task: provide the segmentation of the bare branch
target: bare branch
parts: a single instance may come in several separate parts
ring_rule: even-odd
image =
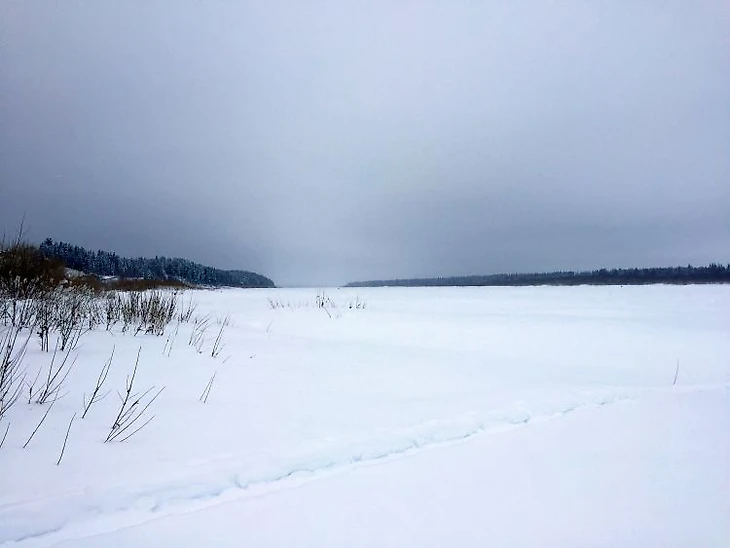
[[[45,420],[49,413],[53,407],[55,400],[54,400],[48,408],[40,421],[26,442],[23,446],[24,450],[28,446],[30,442]]]
[[[162,387],[141,410],[130,414],[125,414],[125,418],[118,429],[112,434],[109,441],[113,441],[130,428],[143,416],[149,407],[164,390],[165,387]],[[140,427],[131,434],[119,441],[123,441],[129,438],[133,434],[140,430],[143,427]],[[141,426],[144,426],[148,423],[146,423]],[[150,418],[147,422],[151,421]]]
[[[113,347],[111,355],[101,370],[94,389],[89,400],[85,404],[84,411],[81,417],[83,419],[85,418],[90,409],[93,404],[104,399],[109,393],[109,392],[100,395],[99,393],[105,382],[109,373],[113,358],[114,357],[115,347]]]
[[[198,401],[201,401],[206,404],[214,381],[217,374],[217,370],[212,376],[205,388]]]
[[[9,429],[10,427],[10,423],[8,423],[5,433],[3,436],[2,440],[0,440],[0,448],[2,448],[8,434]]]
[[[216,358],[220,353],[223,349],[225,345],[222,342],[222,338],[223,332],[225,328],[228,324],[228,318],[222,323],[219,332],[215,340],[211,353],[211,357]]]
[[[155,417],[155,415],[154,415],[151,417],[140,426],[132,432],[125,437],[120,440],[119,439],[120,443],[125,441],[131,437],[142,429],[150,423]]]
[[[126,440],[140,430],[153,419],[150,418],[140,426],[124,437],[120,437],[136,424],[145,414],[150,405],[157,399],[164,389],[164,387],[159,390],[146,404],[142,405],[143,401],[154,388],[153,386],[141,393],[134,391],[134,384],[138,367],[141,348],[138,351],[133,371],[131,376],[127,376],[124,396],[120,394],[121,404],[119,411],[105,440],[105,443],[117,440],[121,442]]]
[[[22,364],[32,332],[29,330],[27,337],[23,340],[19,340],[22,328],[20,324],[6,328],[0,335],[0,420],[20,398],[26,375]]]
[[[70,431],[72,425],[76,417],[76,413],[74,413],[73,417],[72,417],[68,427],[62,448],[61,452],[58,459],[56,463],[57,467],[60,463],[63,457],[65,450]]]
[[[70,365],[67,364],[72,348],[68,348],[61,363],[54,372],[54,365],[56,358],[59,345],[57,341],[48,370],[47,378],[35,403],[44,404],[53,396],[55,399],[70,372],[76,363],[77,357],[74,358]]]

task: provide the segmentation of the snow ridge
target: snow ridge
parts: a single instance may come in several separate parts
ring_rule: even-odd
[[[482,417],[472,412],[452,420],[433,420],[405,429],[347,443],[319,452],[309,452],[271,464],[265,464],[250,472],[240,471],[244,465],[231,460],[209,462],[212,470],[179,478],[175,482],[109,491],[92,499],[84,491],[0,506],[0,546],[48,546],[67,538],[80,538],[146,522],[166,515],[184,513],[248,496],[256,496],[349,470],[355,466],[372,464],[435,447],[462,442],[482,433],[493,433],[556,417],[580,409],[602,405],[631,398],[628,393],[620,396],[615,394],[596,397],[588,402],[546,406],[535,416],[518,403],[506,409],[491,412]]]

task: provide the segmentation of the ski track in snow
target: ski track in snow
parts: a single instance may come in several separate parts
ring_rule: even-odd
[[[695,392],[730,388],[727,384],[636,390],[626,389],[582,403],[558,406],[555,411],[534,415],[517,406],[492,412],[481,418],[471,413],[454,420],[431,421],[378,439],[364,440],[342,447],[334,454],[293,459],[285,466],[251,475],[241,472],[233,458],[216,458],[196,463],[196,467],[225,463],[225,467],[216,469],[202,477],[198,474],[188,475],[174,482],[134,489],[117,489],[92,496],[82,491],[0,505],[0,547],[38,547],[51,546],[59,542],[102,534],[176,514],[184,514],[242,498],[260,496],[345,472],[359,466],[379,463],[429,449],[463,442],[481,434],[493,434],[566,415],[571,412],[639,398],[643,395]],[[63,519],[58,517],[59,505],[65,512]],[[44,511],[52,506],[55,512]]]

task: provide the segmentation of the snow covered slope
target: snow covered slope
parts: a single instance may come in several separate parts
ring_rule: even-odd
[[[208,315],[210,327],[196,340],[193,324],[171,325],[163,337],[102,332],[86,334],[65,387],[66,396],[58,400],[26,450],[22,447],[48,407],[25,403],[11,410],[9,434],[0,452],[0,546],[486,546],[728,546],[730,529],[730,286],[652,286],[647,287],[360,289],[326,290],[326,309],[319,308],[317,289],[193,291],[199,318]],[[156,419],[125,443],[103,443],[119,405],[115,393],[92,407],[86,419],[74,421],[62,463],[55,466],[70,420],[92,389],[113,346],[115,351],[107,386],[121,391],[141,346],[137,387],[166,387],[149,409]],[[30,367],[47,368],[50,357],[32,344],[25,359]],[[225,316],[231,321],[222,331],[218,354],[213,349]],[[207,403],[198,400],[214,373]]]

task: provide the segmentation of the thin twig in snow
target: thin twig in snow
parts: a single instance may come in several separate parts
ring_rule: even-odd
[[[225,345],[221,343],[223,332],[227,324],[224,320],[224,322],[220,328],[219,332],[215,340],[211,353],[211,357],[216,358],[220,353],[223,349]]]
[[[10,423],[8,423],[5,433],[3,436],[2,440],[0,440],[0,449],[1,449],[3,445],[8,434],[9,429],[10,427]]]
[[[58,459],[56,463],[57,467],[60,463],[64,454],[71,427],[76,416],[75,412],[69,424],[64,441],[61,452]]]
[[[205,388],[198,401],[202,401],[203,403],[207,403],[208,398],[214,381],[217,374],[217,370],[212,376]]]
[[[120,440],[119,439],[120,443],[125,441],[131,437],[142,429],[150,423],[156,416],[154,415],[151,417],[144,423],[125,437]]]
[[[139,392],[133,394],[134,383],[136,376],[141,348],[138,351],[132,375],[127,377],[124,397],[120,394],[121,405],[117,416],[105,440],[105,443],[113,441],[117,439],[124,433],[137,423],[139,419],[143,416],[149,407],[163,391],[165,387],[161,388],[140,410],[139,408],[143,399],[154,389],[154,386],[146,390],[140,396]],[[146,422],[119,441],[124,441],[136,433],[149,423],[153,419],[148,419]]]
[[[111,355],[101,370],[94,389],[88,402],[84,401],[84,411],[81,417],[83,420],[93,404],[103,400],[109,393],[108,391],[100,396],[99,392],[107,378],[113,358],[115,350],[115,347],[113,347]]]
[[[126,412],[123,421],[116,431],[112,431],[109,436],[107,441],[113,441],[130,428],[141,418],[149,407],[165,389],[163,386],[150,400],[141,411],[134,413]],[[149,423],[154,417],[153,416],[135,430],[125,437],[120,440],[121,443],[136,433]],[[141,397],[134,402],[133,406],[139,404]],[[145,392],[146,395],[152,388]]]
[[[57,354],[59,348],[57,340],[48,370],[48,374],[46,380],[38,397],[35,403],[44,404],[53,395],[55,400],[66,379],[76,363],[77,357],[74,358],[70,365],[67,366],[68,359],[72,350],[70,347],[66,351],[62,361],[54,373],[54,365]],[[63,375],[59,378],[63,372]]]
[[[45,413],[40,421],[26,442],[23,446],[24,450],[28,445],[45,420],[52,408],[55,403],[55,399],[47,409]]]

